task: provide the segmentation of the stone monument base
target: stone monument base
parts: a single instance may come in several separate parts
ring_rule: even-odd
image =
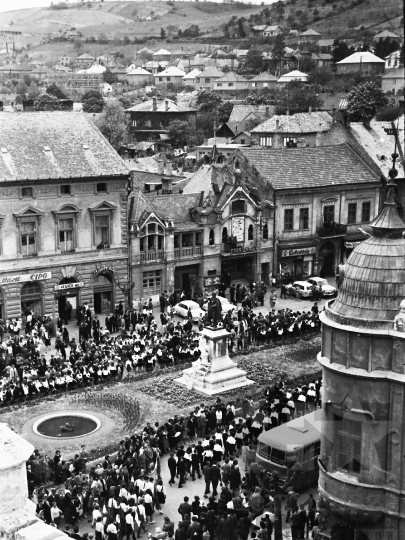
[[[236,363],[229,358],[227,344],[229,332],[222,328],[218,329],[207,327],[202,330],[202,335],[205,339],[209,349],[210,366],[206,373],[201,368],[197,370],[194,366],[183,371],[183,376],[175,380],[176,383],[204,394],[210,396],[223,392],[250,385],[255,382],[246,378],[246,372],[238,368]]]

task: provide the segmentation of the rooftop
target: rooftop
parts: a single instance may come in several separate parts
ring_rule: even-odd
[[[287,82],[293,80],[308,80],[308,75],[304,73],[297,70],[293,70],[293,71],[283,75],[278,79],[278,82]]]
[[[171,52],[167,50],[162,48],[163,49],[158,50],[158,51],[153,53],[153,57],[154,56],[162,55],[171,56]]]
[[[223,76],[224,74],[221,70],[215,67],[208,67],[208,68],[201,72],[201,77],[216,77],[218,78]]]
[[[174,66],[169,66],[163,71],[159,72],[154,75],[156,77],[165,76],[182,77],[187,74],[182,70]]]
[[[222,75],[222,77],[218,78],[216,82],[247,82],[247,79],[233,71],[231,71],[227,73]]]
[[[312,188],[331,186],[380,182],[380,174],[377,168],[365,162],[350,144],[346,143],[341,145],[306,148],[279,149],[249,148],[240,148],[239,152],[250,161],[265,180],[276,189],[281,190],[285,189]]]
[[[299,113],[292,115],[276,115],[269,119],[252,130],[253,133],[277,132],[278,133],[314,133],[328,131],[332,126],[332,117],[326,111],[315,111],[317,112]]]
[[[234,105],[228,123],[240,122],[244,120],[248,116],[252,113],[256,114],[260,118],[266,118],[268,113],[270,115],[274,113],[274,107],[265,105]]]
[[[386,29],[384,30],[375,36],[374,35],[374,39],[387,38],[395,38],[399,39],[399,36],[394,33]]]
[[[344,59],[336,63],[338,65],[349,64],[372,63],[385,63],[384,60],[378,57],[369,51],[363,52],[356,52]]]
[[[157,100],[156,104],[158,108],[154,109],[154,100],[152,99],[135,105],[125,110],[131,112],[193,112],[194,109],[184,107],[180,105],[169,99]]]
[[[271,81],[277,81],[277,77],[266,71],[265,71],[252,78],[249,82],[257,82],[262,81],[266,82]]]
[[[321,36],[322,34],[317,32],[314,30],[310,28],[303,32],[298,35],[303,36]]]
[[[16,180],[48,180],[54,178],[81,178],[95,176],[103,176],[124,175],[128,174],[128,170],[123,161],[94,124],[82,113],[52,111],[54,112],[29,112],[12,114],[0,112],[0,145],[1,149],[0,170],[0,182]]]
[[[163,218],[170,218],[176,223],[192,222],[190,214],[190,209],[197,207],[201,197],[201,193],[194,193],[192,194],[182,194],[164,195],[158,196],[154,195],[150,195],[146,197],[156,213]]]

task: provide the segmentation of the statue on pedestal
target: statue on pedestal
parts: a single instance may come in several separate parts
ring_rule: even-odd
[[[405,332],[405,300],[403,300],[400,304],[400,310],[399,314],[395,317],[394,322],[394,330],[398,331],[399,332]]]
[[[218,324],[221,320],[221,316],[222,308],[220,300],[216,297],[216,293],[213,292],[211,297],[208,302],[207,315],[208,321],[208,325],[212,325],[212,327],[216,328]]]
[[[209,346],[205,339],[201,333],[199,344],[199,349],[201,352],[201,357],[194,362],[192,362],[193,375],[198,378],[204,379],[205,377],[210,371],[211,364],[209,356],[210,351]]]

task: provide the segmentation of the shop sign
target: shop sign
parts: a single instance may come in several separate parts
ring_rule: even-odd
[[[204,277],[204,287],[206,287],[214,285],[219,285],[221,284],[221,280],[220,276],[206,276],[208,277]]]
[[[96,268],[93,273],[96,276],[100,275],[100,274],[108,272],[113,272],[111,273],[116,274],[116,271],[114,267],[110,265],[105,265],[107,266],[100,267],[96,267]]]
[[[8,277],[0,277],[0,285],[4,285],[18,283],[47,280],[52,278],[51,272],[41,272],[43,273],[38,273],[26,274]]]
[[[73,283],[69,283],[65,284],[55,285],[55,291],[80,288],[84,287],[84,282],[77,282]]]
[[[256,245],[252,245],[250,246],[241,246],[234,248],[230,250],[230,253],[237,253],[252,252],[257,250]]]
[[[316,253],[316,247],[310,247],[306,248],[290,249],[282,250],[282,257],[287,257],[300,256],[311,255]]]

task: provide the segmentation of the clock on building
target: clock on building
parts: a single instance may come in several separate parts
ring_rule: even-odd
[[[243,242],[244,240],[244,218],[242,217],[234,217],[232,220],[232,235],[236,238],[238,242]]]

